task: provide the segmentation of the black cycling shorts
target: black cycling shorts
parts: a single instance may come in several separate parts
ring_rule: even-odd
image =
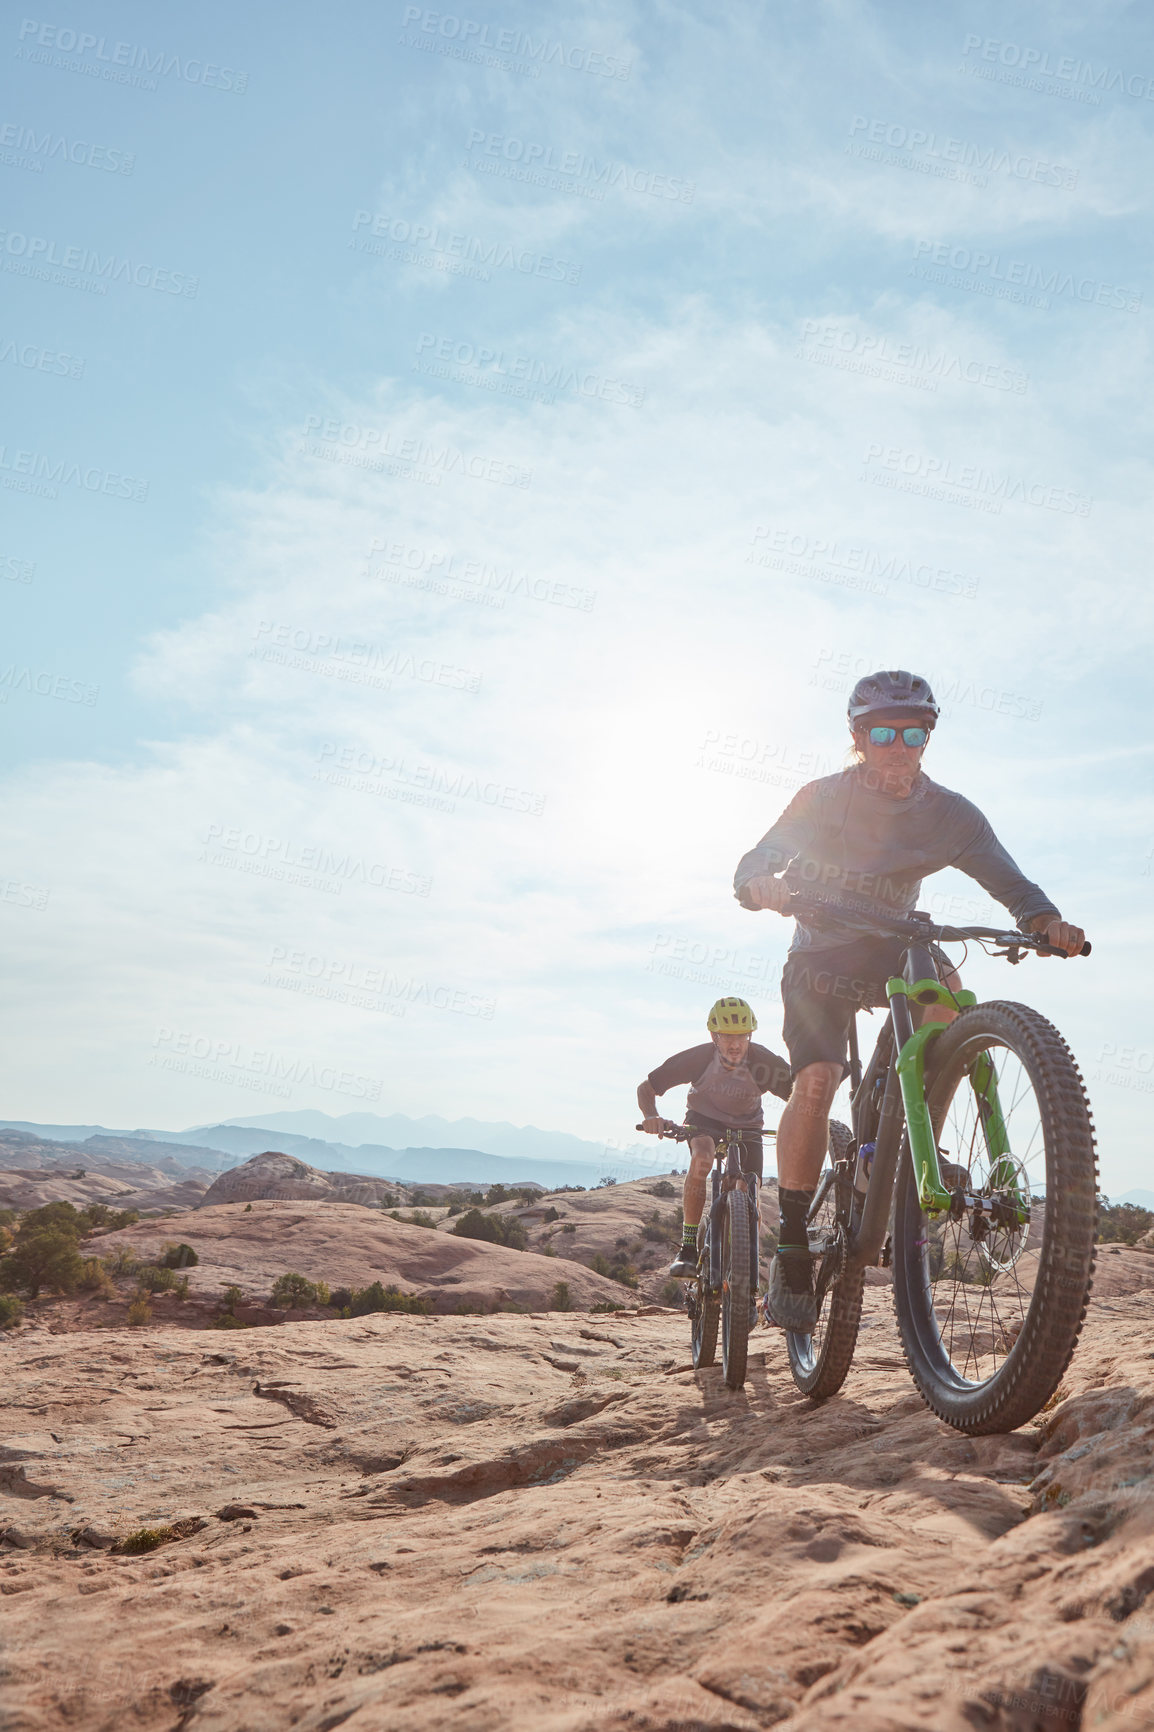
[[[740,1158],[742,1171],[755,1174],[760,1180],[763,1176],[763,1161],[764,1157],[763,1130],[740,1130]],[[686,1117],[685,1126],[695,1134],[708,1135],[716,1140],[729,1129],[737,1129],[701,1115]]]
[[[885,982],[900,970],[905,941],[884,937],[868,937],[827,949],[790,951],[782,975],[783,1037],[789,1053],[792,1076],[813,1062],[840,1062],[848,1071],[848,1037],[851,1021],[857,1010],[887,1005]],[[944,973],[950,962],[931,946]]]

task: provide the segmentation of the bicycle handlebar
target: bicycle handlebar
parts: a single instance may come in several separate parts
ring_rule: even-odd
[[[976,926],[964,927],[933,923],[929,915],[916,910],[907,916],[865,915],[858,909],[845,909],[835,901],[812,901],[796,891],[789,898],[781,913],[819,926],[831,919],[858,930],[862,933],[938,942],[992,941],[1006,946],[1008,952],[1030,950],[1040,955],[1067,958],[1067,952],[1049,945],[1041,935]],[[1077,954],[1087,956],[1091,954],[1092,944],[1086,940]],[[744,907],[751,908],[751,904],[740,891],[737,897]]]
[[[684,1126],[671,1125],[670,1129],[657,1133],[659,1139],[669,1139],[681,1142],[689,1140],[694,1133]],[[635,1128],[639,1131],[644,1131],[644,1124],[640,1123]]]

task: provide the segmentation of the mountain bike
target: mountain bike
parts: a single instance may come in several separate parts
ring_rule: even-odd
[[[722,1338],[722,1372],[729,1389],[741,1389],[746,1378],[748,1337],[759,1280],[758,1175],[741,1169],[741,1130],[727,1129],[716,1139],[709,1205],[698,1228],[698,1271],[695,1278],[684,1283],[686,1307],[691,1323],[692,1362],[695,1368],[708,1368],[715,1363],[719,1324]],[[673,1126],[659,1134],[683,1143],[704,1133],[685,1126]]]
[[[794,896],[786,910],[814,924],[833,914],[840,925],[904,940],[900,972],[887,981],[888,1016],[865,1070],[859,1060],[856,1023],[850,1025],[851,1129],[831,1124],[831,1166],[821,1175],[807,1222],[819,1317],[812,1335],[787,1334],[790,1370],[800,1390],[820,1400],[837,1392],[848,1373],[858,1336],[866,1267],[892,1266],[895,1312],[907,1365],[927,1406],[950,1426],[971,1434],[1011,1431],[1033,1417],[1053,1394],[1074,1351],[1085,1315],[1094,1269],[1097,1196],[1095,1138],[1089,1103],[1076,1062],[1057,1028],[1031,1007],[1008,1001],[977,1002],[975,993],[944,984],[939,943],[972,942],[1015,965],[1028,953],[1062,956],[1038,935],[992,928],[937,925],[924,913],[856,922],[840,909]],[[915,1021],[918,1006],[957,1010],[953,1022]]]

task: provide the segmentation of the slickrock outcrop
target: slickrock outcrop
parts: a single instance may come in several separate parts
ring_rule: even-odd
[[[291,1155],[268,1150],[219,1175],[204,1194],[202,1206],[270,1200],[343,1202],[377,1207],[386,1199],[395,1200],[399,1185],[380,1178],[322,1171]]]
[[[904,1370],[885,1291],[870,1289],[858,1360],[843,1395],[816,1409],[788,1381],[781,1336],[759,1332],[745,1391],[729,1394],[716,1371],[688,1371],[685,1323],[671,1316],[372,1317],[219,1336],[160,1330],[57,1336],[26,1328],[0,1341],[8,1420],[0,1489],[6,1728],[11,1732],[285,1732],[751,1732],[780,1723],[803,1732],[1035,1732],[1075,1726],[1121,1732],[1154,1725],[1154,1498],[1154,1296],[1097,1300],[1059,1403],[1015,1435],[971,1440],[944,1427],[924,1409]]]
[[[516,1309],[546,1310],[558,1280],[567,1283],[574,1308],[585,1308],[597,1302],[636,1304],[635,1295],[583,1266],[415,1226],[348,1203],[261,1201],[200,1207],[195,1212],[145,1222],[88,1240],[86,1253],[107,1257],[119,1246],[132,1246],[144,1257],[154,1257],[168,1241],[187,1242],[198,1253],[199,1263],[188,1271],[191,1299],[219,1303],[224,1287],[236,1284],[249,1296],[265,1298],[277,1277],[291,1270],[334,1287],[363,1288],[376,1281],[430,1297],[436,1311]]]

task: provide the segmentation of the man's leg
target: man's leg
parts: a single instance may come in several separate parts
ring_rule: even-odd
[[[676,1278],[692,1278],[697,1272],[697,1232],[706,1204],[709,1175],[716,1153],[714,1138],[706,1135],[692,1137],[689,1143],[690,1163],[683,1185],[683,1241],[678,1256],[670,1267],[669,1274]]]
[[[777,1139],[780,1211],[779,1248],[772,1262],[767,1302],[771,1318],[783,1327],[809,1334],[817,1321],[806,1220],[827,1149],[829,1112],[844,1070],[840,1062],[818,1061],[805,1065],[795,1076],[790,1097],[779,1123]]]
[[[781,1115],[776,1141],[779,1185],[782,1189],[814,1191],[827,1152],[829,1113],[845,1069],[841,1063],[821,1061],[805,1065],[794,1079],[789,1100]]]

